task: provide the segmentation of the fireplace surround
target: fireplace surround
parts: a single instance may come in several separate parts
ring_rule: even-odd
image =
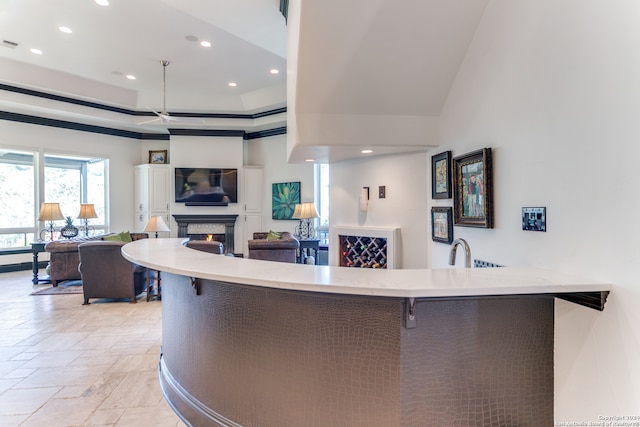
[[[178,237],[188,237],[195,240],[206,238],[207,235],[213,235],[215,240],[222,242],[224,245],[224,253],[235,254],[234,242],[235,224],[238,214],[214,215],[184,215],[175,214],[173,216],[178,225]]]

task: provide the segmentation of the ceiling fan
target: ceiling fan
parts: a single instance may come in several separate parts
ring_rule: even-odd
[[[157,118],[139,123],[140,125],[157,123],[158,124],[178,123],[191,124],[205,124],[204,120],[196,118],[188,117],[178,117],[170,116],[166,108],[166,67],[170,64],[170,60],[160,60],[163,67],[163,108],[162,112],[158,112],[148,107],[152,112],[158,116]]]

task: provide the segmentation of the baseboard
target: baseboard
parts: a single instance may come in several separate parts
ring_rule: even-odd
[[[12,264],[0,265],[0,273],[11,272],[17,271],[32,270],[32,266],[33,266],[32,262],[23,262],[21,263],[16,263]],[[41,261],[37,264],[39,269],[47,267],[48,261]]]

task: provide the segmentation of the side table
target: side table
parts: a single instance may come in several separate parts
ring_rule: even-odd
[[[161,272],[157,270],[153,270],[148,268],[146,274],[146,283],[147,281],[146,292],[147,292],[146,297],[147,302],[153,299],[161,300],[161,278],[160,276]],[[154,289],[154,281],[155,283],[155,292]]]
[[[45,252],[45,246],[47,242],[41,241],[37,242],[32,242],[31,245],[33,258],[32,263],[32,268],[33,276],[32,283],[37,284],[41,282],[50,282],[50,278],[48,276],[41,278],[38,277],[39,272],[38,257],[39,252]]]
[[[310,256],[314,256],[314,264],[318,266],[319,260],[319,239],[299,239],[299,245],[300,243],[298,258],[298,263],[305,263],[305,259]],[[310,252],[313,251],[313,255]]]

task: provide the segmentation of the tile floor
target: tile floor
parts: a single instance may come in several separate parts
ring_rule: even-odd
[[[83,295],[30,296],[32,292],[51,285],[31,285],[31,272],[0,273],[0,426],[40,427],[77,426],[185,426],[164,400],[157,380],[157,370],[161,341],[161,302],[141,299],[137,303],[92,301],[90,306],[82,306]]]

